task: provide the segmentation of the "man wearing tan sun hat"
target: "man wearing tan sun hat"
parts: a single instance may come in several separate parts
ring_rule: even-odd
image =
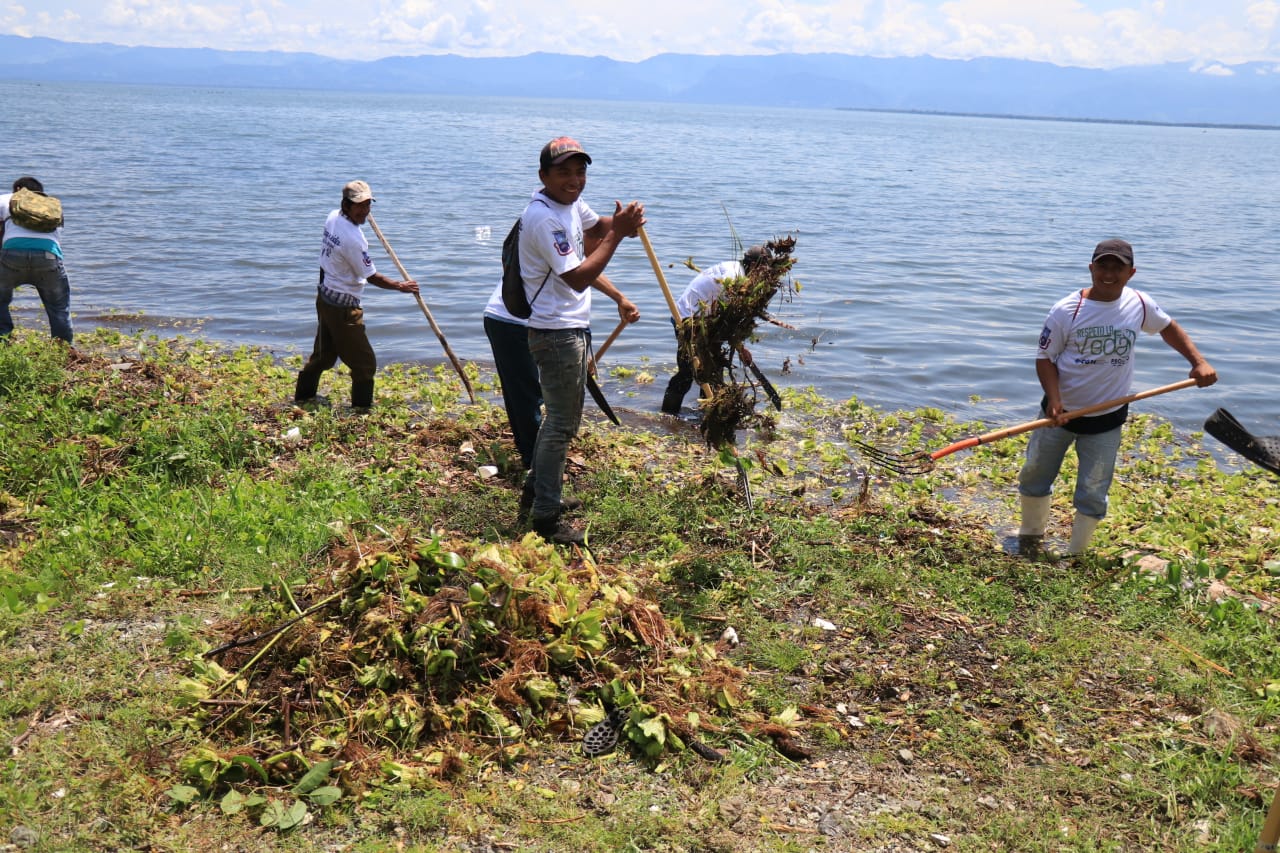
[[[369,341],[363,321],[362,296],[366,282],[381,288],[414,294],[419,292],[418,284],[413,280],[394,280],[377,272],[368,253],[368,242],[360,226],[368,219],[374,198],[369,184],[361,180],[352,180],[343,187],[340,209],[332,210],[326,219],[319,261],[319,276],[316,303],[318,325],[312,353],[297,377],[294,399],[298,405],[316,401],[321,374],[334,366],[339,358],[349,368],[352,378],[352,408],[367,409],[372,406],[376,357]]]

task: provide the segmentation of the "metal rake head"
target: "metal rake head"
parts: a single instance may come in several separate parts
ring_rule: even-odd
[[[860,440],[854,438],[852,442],[873,465],[901,474],[910,475],[918,475],[928,473],[935,468],[935,460],[927,451],[920,451],[909,454],[892,453]]]

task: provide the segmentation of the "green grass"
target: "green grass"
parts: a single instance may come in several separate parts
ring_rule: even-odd
[[[954,849],[1050,851],[1247,849],[1255,840],[1275,782],[1269,760],[1280,739],[1280,628],[1271,608],[1280,578],[1274,480],[1218,470],[1195,439],[1143,415],[1128,426],[1119,476],[1095,551],[1077,563],[1019,560],[998,549],[1000,533],[1014,523],[1014,481],[1024,440],[1014,438],[946,459],[927,477],[864,479],[850,436],[912,451],[980,430],[930,411],[881,415],[855,400],[833,404],[808,391],[787,391],[789,428],[744,438],[757,506],[749,512],[736,494],[733,472],[691,438],[589,424],[571,451],[570,490],[582,498],[600,572],[658,605],[684,648],[712,649],[740,671],[743,693],[700,737],[729,760],[717,764],[670,747],[647,758],[631,747],[589,762],[575,748],[578,733],[541,729],[532,710],[522,748],[501,761],[485,738],[404,747],[365,745],[331,776],[342,797],[320,805],[291,787],[322,751],[278,758],[270,784],[239,783],[183,804],[171,796],[194,749],[249,757],[281,732],[202,729],[180,703],[198,657],[247,612],[294,614],[287,594],[332,576],[340,552],[377,542],[442,540],[465,554],[524,535],[514,524],[519,475],[499,404],[464,404],[446,369],[394,365],[379,372],[378,405],[365,417],[336,406],[305,413],[288,404],[294,368],[252,350],[102,332],[81,336],[83,357],[19,332],[0,357],[0,745],[0,828],[30,827],[39,849],[244,849],[457,850],[482,838],[520,850],[791,851],[928,847],[931,832],[949,836]],[[262,805],[229,815],[219,799],[229,789],[308,809],[309,822],[288,830],[261,827]],[[662,694],[672,661],[638,661],[620,680],[646,700]],[[441,747],[460,756],[450,780],[420,774]],[[808,816],[833,806],[839,831],[826,836]],[[497,464],[502,475],[486,481],[474,475],[478,464]],[[1066,506],[1057,506],[1051,531],[1065,536]],[[321,391],[345,399],[345,374]],[[715,645],[731,625],[742,645]],[[475,373],[476,388],[492,393],[493,377]]]

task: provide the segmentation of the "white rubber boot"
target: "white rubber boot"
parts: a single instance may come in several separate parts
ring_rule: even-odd
[[[1051,496],[1033,497],[1021,495],[1021,519],[1019,533],[1019,537],[1043,537],[1046,528],[1051,508]]]
[[[1071,536],[1067,554],[1075,556],[1085,553],[1097,527],[1100,523],[1101,519],[1083,515],[1077,512],[1074,516]]]

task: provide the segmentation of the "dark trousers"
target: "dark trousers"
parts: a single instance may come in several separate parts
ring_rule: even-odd
[[[676,334],[677,348],[677,372],[670,380],[666,389],[661,407],[663,412],[672,415],[679,413],[683,400],[691,388],[694,382],[693,365],[686,348],[680,345],[678,330]],[[674,319],[671,319],[673,330],[676,328]]]
[[[318,327],[311,355],[299,374],[295,391],[295,400],[304,401],[315,396],[321,375],[326,370],[333,368],[339,357],[352,373],[352,406],[369,407],[372,403],[373,382],[376,369],[376,356],[369,342],[363,320],[362,308],[331,305],[317,296],[316,305]]]
[[[529,352],[528,333],[525,326],[485,316],[483,320],[485,332],[490,343],[503,396],[504,405],[516,447],[527,470],[533,465],[534,448],[542,418],[542,395],[537,366]]]

